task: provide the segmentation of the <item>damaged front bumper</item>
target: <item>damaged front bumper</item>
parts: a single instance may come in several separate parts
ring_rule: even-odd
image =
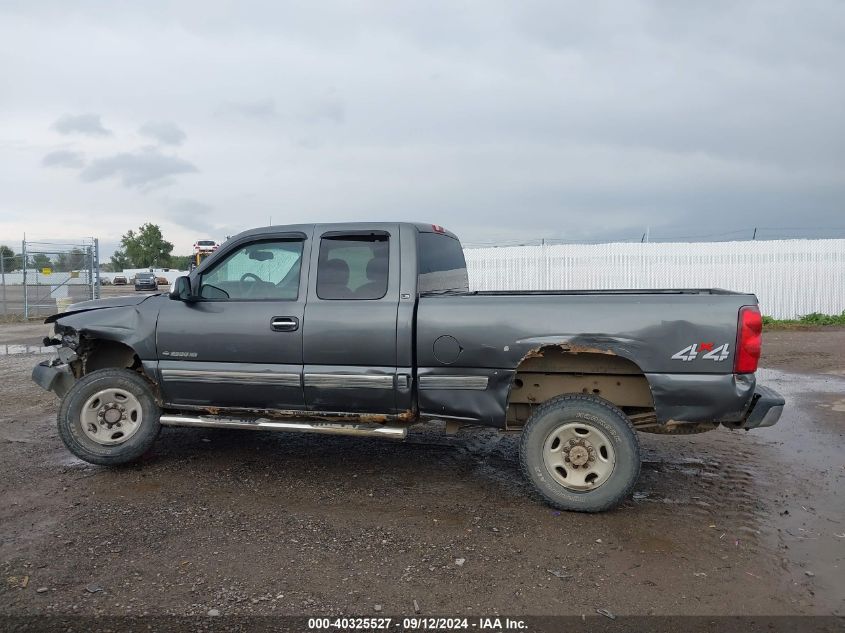
[[[779,393],[772,389],[764,386],[757,385],[750,405],[747,414],[737,428],[748,429],[766,427],[774,425],[780,418],[785,404],[785,400]]]
[[[37,384],[46,390],[55,392],[60,398],[64,396],[74,383],[75,379],[74,375],[71,370],[70,366],[59,359],[55,359],[50,361],[44,361],[35,366],[32,373],[32,380]]]

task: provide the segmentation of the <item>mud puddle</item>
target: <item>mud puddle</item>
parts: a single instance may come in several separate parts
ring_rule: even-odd
[[[820,601],[829,602],[837,613],[845,612],[845,595],[842,590],[842,579],[845,573],[845,451],[845,378],[828,375],[805,375],[765,369],[758,372],[758,381],[779,390],[788,401],[784,414],[778,425],[751,433],[765,434],[767,446],[779,468],[766,483],[774,497],[779,498],[773,515],[768,518],[765,537],[799,568],[787,574],[789,583],[810,586]]]

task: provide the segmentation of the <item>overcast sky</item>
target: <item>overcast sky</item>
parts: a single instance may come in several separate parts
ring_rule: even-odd
[[[99,237],[109,252],[128,228],[155,221],[183,254],[198,237],[222,238],[246,228],[273,223],[354,220],[416,220],[446,225],[472,244],[537,238],[596,239],[637,236],[649,227],[653,236],[722,234],[752,226],[845,231],[845,3],[838,1],[585,2],[539,1],[363,2],[198,1],[129,3],[3,0],[0,8],[0,242],[19,242],[24,231],[33,238]]]

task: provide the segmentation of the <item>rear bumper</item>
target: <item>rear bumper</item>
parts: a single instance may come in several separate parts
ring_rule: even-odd
[[[757,385],[754,394],[750,407],[746,416],[738,426],[739,428],[748,429],[772,426],[780,419],[785,404],[785,400],[779,393],[772,389],[764,386]]]
[[[53,361],[43,361],[34,367],[32,374],[32,380],[47,391],[52,391],[61,398],[71,387],[75,380],[68,364],[59,364],[53,365]]]
[[[785,403],[784,398],[774,390],[758,385],[755,374],[647,374],[654,400],[657,421],[662,424],[717,423],[730,428],[742,428],[749,429],[774,425],[779,420]]]

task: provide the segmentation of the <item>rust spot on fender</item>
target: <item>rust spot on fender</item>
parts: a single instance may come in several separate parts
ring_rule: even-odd
[[[556,348],[564,352],[575,354],[585,353],[602,354],[612,356],[617,356],[615,352],[609,349],[605,349],[567,342],[545,345],[530,349],[521,359],[519,363],[520,364],[529,359],[536,358],[541,358],[545,356],[545,350]]]
[[[576,354],[581,353],[593,353],[611,355],[616,355],[615,352],[608,349],[603,349],[580,345],[565,343],[557,346],[563,351]]]
[[[544,348],[535,348],[532,349],[522,357],[521,362],[531,358],[536,358],[545,356],[542,350]]]

